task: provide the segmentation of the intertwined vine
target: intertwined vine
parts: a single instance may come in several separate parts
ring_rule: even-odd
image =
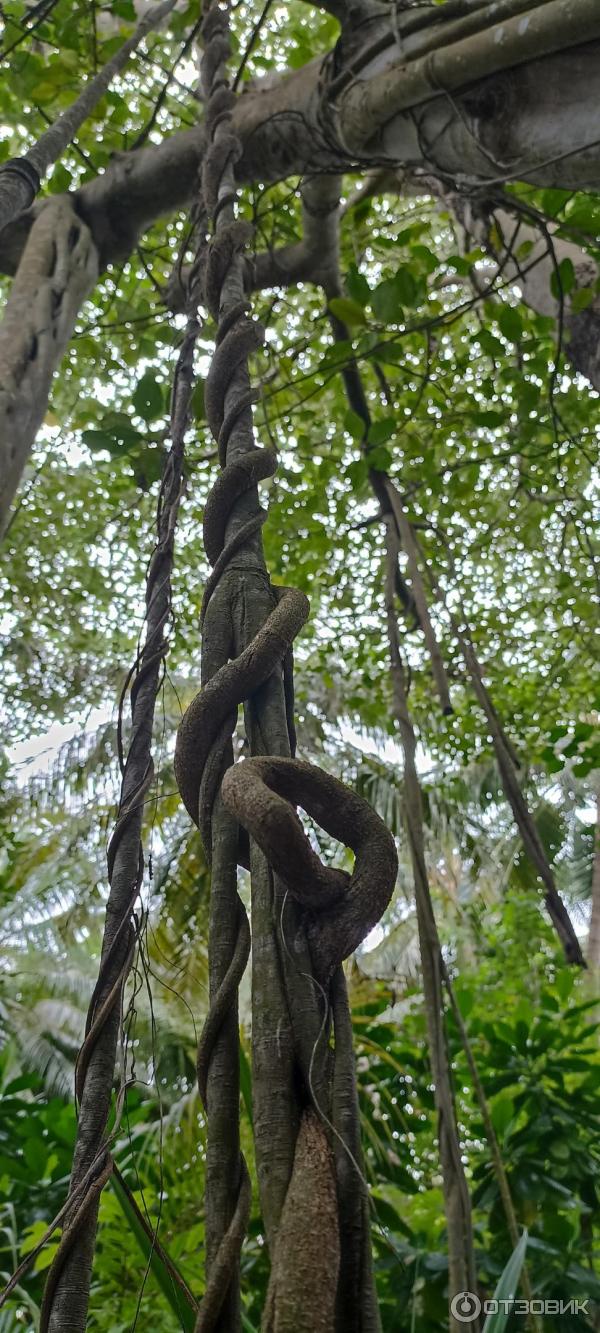
[[[199,270],[197,265],[192,268],[188,290],[188,318],[175,372],[171,403],[171,443],[157,501],[156,542],[146,574],[145,638],[122,692],[120,718],[128,687],[130,691],[131,727],[126,754],[120,721],[118,736],[121,788],[117,819],[108,847],[109,892],[100,969],[88,1010],[84,1040],[78,1056],[75,1083],[79,1111],[78,1130],[62,1237],[46,1280],[39,1333],[62,1333],[63,1328],[85,1328],[99,1200],[115,1165],[109,1148],[119,1129],[127,1088],[124,1071],[111,1133],[106,1135],[112,1099],[116,1050],[122,1023],[123,997],[137,942],[132,918],[142,885],[144,862],[141,837],[145,802],[153,783],[152,739],[156,701],[168,645],[175,530],[184,484],[184,447],[193,383],[193,357],[198,329]]]
[[[236,215],[235,164],[242,151],[231,120],[235,96],[225,76],[230,50],[228,8],[213,3],[204,18],[201,78],[208,144],[202,172],[203,201],[213,228],[205,263],[205,302],[217,325],[216,347],[204,394],[209,425],[218,445],[221,470],[206,503],[203,544],[212,567],[202,606],[201,689],[184,716],[176,740],[175,771],[182,798],[201,835],[212,869],[210,936],[210,1008],[198,1050],[198,1082],[207,1111],[207,1285],[195,1330],[233,1330],[239,1326],[239,1257],[250,1204],[249,1174],[240,1150],[237,989],[248,958],[251,932],[237,889],[238,863],[250,867],[252,882],[254,1133],[262,1211],[271,1255],[271,1277],[263,1324],[264,1329],[367,1333],[380,1326],[371,1272],[368,1201],[361,1156],[351,1025],[341,962],[357,947],[389,902],[398,865],[392,836],[365,801],[318,767],[295,759],[291,649],[310,609],[299,589],[272,587],[264,561],[261,530],[266,515],[259,503],[257,483],[276,471],[275,451],[256,447],[247,359],[262,343],[263,330],[249,315],[244,286],[244,251],[252,232]],[[352,874],[325,867],[310,846],[294,807],[299,804],[327,832],[353,849],[356,859]],[[251,758],[234,765],[233,738],[242,703]]]

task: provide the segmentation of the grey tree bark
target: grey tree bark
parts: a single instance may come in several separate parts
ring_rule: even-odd
[[[96,283],[99,271],[97,250],[88,227],[75,212],[70,199],[58,196],[37,218],[29,236],[0,327],[0,536],[4,532],[12,502],[38,430],[45,416],[52,379],[73,332],[79,310]]]

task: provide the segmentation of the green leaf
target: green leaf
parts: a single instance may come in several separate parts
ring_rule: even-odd
[[[359,270],[356,264],[350,264],[346,278],[346,287],[349,295],[355,303],[362,307],[369,303],[371,292],[367,279]]]
[[[203,380],[197,379],[193,392],[191,403],[192,413],[196,421],[205,420],[204,384]]]
[[[167,451],[163,448],[147,447],[130,455],[130,460],[133,466],[136,483],[144,490],[148,490],[150,486],[162,476]]]
[[[329,303],[329,307],[333,315],[342,322],[349,325],[364,325],[366,322],[366,317],[363,308],[354,300],[344,297],[333,297]]]
[[[368,451],[368,461],[369,467],[376,471],[380,471],[384,472],[388,471],[392,463],[392,455],[389,449],[383,447],[379,447]]]
[[[503,305],[499,307],[497,317],[499,326],[503,334],[507,339],[516,343],[521,339],[523,332],[523,325],[521,315],[517,308],[507,305]]]
[[[154,371],[148,370],[142,377],[138,383],[132,397],[132,403],[137,413],[147,422],[152,421],[162,414],[163,408],[163,395],[161,386],[157,379]]]
[[[383,323],[400,323],[403,319],[403,309],[395,279],[384,279],[376,288],[371,297],[371,304],[375,317]]]
[[[82,432],[82,441],[90,450],[95,451],[106,450],[104,451],[113,452],[115,442],[114,437],[106,431],[91,429]]]
[[[572,196],[570,191],[556,188],[549,188],[543,190],[541,197],[542,208],[546,216],[554,218],[561,212],[566,203],[570,200]]]
[[[394,280],[399,300],[401,304],[410,305],[414,305],[418,298],[418,291],[417,284],[413,275],[408,267],[403,266],[398,269]]]
[[[493,1298],[498,1302],[512,1301],[515,1297],[523,1266],[527,1247],[528,1233],[525,1229],[518,1243],[509,1259],[496,1287]],[[503,1333],[511,1313],[501,1307],[497,1312],[488,1314],[483,1329],[483,1333]]]
[[[436,254],[426,246],[422,244],[416,244],[411,247],[411,257],[419,262],[427,273],[432,273],[438,266],[439,260]]]
[[[494,1128],[501,1137],[514,1117],[515,1110],[514,1103],[511,1097],[507,1096],[501,1096],[495,1100],[491,1108],[491,1117]]]
[[[347,475],[353,490],[359,491],[367,480],[369,466],[366,459],[361,458],[352,462],[347,469]]]
[[[573,293],[571,300],[571,308],[574,313],[579,313],[590,307],[594,301],[596,295],[592,287],[582,287]]]
[[[344,427],[355,441],[361,441],[365,433],[365,423],[360,415],[350,408],[344,416]]]
[[[33,1178],[39,1180],[43,1178],[45,1170],[47,1158],[47,1150],[43,1140],[32,1136],[26,1139],[23,1146],[23,1153],[28,1166],[32,1172]]]
[[[51,180],[51,185],[53,192],[60,193],[68,191],[72,188],[73,180],[71,173],[60,163],[55,166],[52,173]]]
[[[596,238],[600,233],[600,210],[593,196],[586,198],[576,199],[568,209],[565,215],[564,229],[572,228],[589,233],[589,237]]]
[[[396,431],[397,424],[395,418],[387,418],[372,423],[368,432],[368,443],[374,446],[380,445],[386,442],[393,436]]]
[[[567,295],[574,289],[576,279],[574,267],[571,259],[567,257],[563,259],[552,273],[550,281],[551,292],[557,300]]]
[[[47,1220],[38,1220],[26,1229],[19,1253],[24,1256],[32,1252],[42,1240],[48,1229],[48,1224]]]

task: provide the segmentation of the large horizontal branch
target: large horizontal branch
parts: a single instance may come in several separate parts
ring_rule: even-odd
[[[600,39],[501,71],[475,83],[466,68],[461,76],[469,85],[450,94],[444,90],[393,115],[394,102],[382,102],[382,86],[404,85],[404,68],[394,63],[394,47],[386,47],[341,94],[334,114],[328,91],[329,58],[314,60],[299,70],[253,82],[238,102],[234,118],[244,151],[236,169],[240,183],[265,183],[314,173],[335,172],[386,163],[427,170],[454,182],[520,179],[569,188],[600,188],[600,136],[591,144],[600,94]],[[173,213],[190,201],[203,148],[202,128],[174,135],[160,145],[117,156],[104,173],[75,193],[74,204],[89,225],[104,265],[129,254],[139,234],[161,215]],[[15,272],[37,205],[0,235],[0,272]],[[600,28],[600,8],[597,22],[590,25],[592,35]],[[436,51],[438,64],[446,49]],[[376,125],[375,138],[366,138]],[[456,52],[457,42],[447,52]]]
[[[497,181],[498,174],[571,187],[600,185],[600,143],[588,144],[600,95],[600,40],[505,69],[452,95],[445,89],[425,100],[415,92],[415,105],[394,116],[398,100],[382,98],[382,90],[405,78],[385,31],[377,40],[384,43],[377,57],[371,59],[373,24],[366,23],[365,54],[358,84],[354,72],[360,61],[354,48],[341,90],[331,57],[318,58],[297,71],[256,81],[237,101],[233,123],[243,150],[236,170],[240,183],[277,181],[291,177],[334,176],[346,170],[388,164],[427,171],[451,183]],[[0,271],[14,274],[24,260],[1,334],[4,361],[0,363],[0,388],[7,411],[0,423],[0,445],[10,463],[7,494],[13,493],[45,409],[51,378],[98,268],[129,256],[141,232],[162,215],[172,214],[190,201],[206,141],[201,127],[175,135],[161,144],[115,156],[107,171],[71,194],[39,202],[0,233]],[[437,70],[458,59],[466,19],[423,29],[423,15],[406,12],[414,31],[410,40],[435,49]],[[308,276],[314,251],[301,245],[277,256],[275,273],[272,256],[259,258],[255,283],[291,281],[294,273]],[[47,238],[58,225],[60,208],[69,219],[66,253],[60,225],[60,281],[56,290]],[[502,51],[497,27],[488,30],[487,40],[500,49],[487,57],[493,68],[514,58],[514,40]],[[87,255],[69,247],[68,237],[76,225]],[[490,9],[523,8],[524,0],[495,0]],[[589,34],[600,33],[600,11],[590,16]],[[574,0],[564,0],[564,14],[571,17],[575,32]],[[372,124],[379,126],[374,142],[362,141]],[[20,325],[18,311],[28,303],[27,322]],[[450,0],[445,7],[455,17],[458,6]],[[576,0],[588,15],[591,0]],[[569,34],[564,15],[557,31]],[[547,0],[546,11],[556,10],[556,0]],[[517,19],[527,30],[528,13]],[[42,317],[49,300],[49,325]],[[57,334],[48,344],[47,327]],[[463,66],[464,80],[473,71]],[[476,42],[486,44],[481,31]],[[404,103],[411,102],[404,86]],[[357,108],[358,85],[362,111]],[[361,138],[359,155],[354,145]]]
[[[451,103],[453,95],[460,95],[468,85],[532,63],[539,67],[541,59],[600,40],[600,8],[594,0],[536,0],[526,9],[521,0],[500,0],[499,4],[489,6],[489,19],[463,37],[464,24],[459,26],[456,40],[456,25],[440,26],[436,41],[417,39],[417,50],[407,51],[401,60],[390,58],[389,48],[378,54],[361,69],[360,76],[342,88],[338,108],[341,139],[350,152],[360,153],[377,138],[391,139],[392,144],[381,143],[387,153],[393,144],[395,116],[428,103],[437,91]],[[497,22],[493,23],[494,9],[509,11]]]

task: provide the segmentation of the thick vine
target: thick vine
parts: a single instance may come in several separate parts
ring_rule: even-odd
[[[198,267],[192,267],[188,295],[189,317],[174,377],[171,405],[171,444],[158,496],[156,544],[146,574],[146,614],[144,643],[125,684],[130,687],[131,730],[126,758],[119,726],[119,754],[122,776],[118,815],[108,849],[109,892],[100,969],[88,1011],[85,1035],[76,1066],[76,1096],[80,1111],[70,1186],[71,1206],[67,1212],[61,1241],[46,1280],[39,1333],[82,1333],[86,1326],[98,1209],[101,1193],[114,1168],[109,1148],[119,1123],[127,1084],[121,1087],[112,1134],[107,1137],[118,1039],[122,1023],[123,995],[136,946],[132,916],[142,885],[144,862],[141,837],[145,800],[153,782],[152,737],[156,702],[168,643],[175,527],[184,485],[184,443],[194,377],[193,356],[197,333]]]
[[[226,8],[212,4],[204,21],[201,78],[209,143],[203,166],[203,197],[213,225],[205,272],[205,301],[217,325],[216,348],[206,386],[206,410],[223,469],[207,501],[203,539],[212,570],[203,599],[201,689],[184,716],[176,739],[175,772],[184,803],[200,830],[212,869],[210,940],[210,1007],[198,1054],[199,1087],[207,1108],[207,1283],[196,1330],[233,1330],[239,1327],[239,1255],[249,1203],[248,1176],[239,1146],[237,988],[249,951],[248,922],[237,891],[237,862],[250,867],[252,884],[254,1127],[261,1205],[273,1264],[263,1327],[281,1333],[299,1329],[369,1333],[380,1326],[370,1267],[369,1220],[358,1132],[358,1113],[347,1000],[340,963],[358,945],[389,902],[397,870],[392,836],[365,802],[318,768],[295,760],[291,648],[310,611],[306,597],[294,588],[272,588],[264,563],[257,482],[276,471],[274,451],[256,448],[247,357],[261,345],[262,329],[249,319],[245,296],[247,225],[235,217],[234,165],[242,149],[231,122],[235,98],[226,81],[230,19]],[[325,869],[307,842],[294,807],[297,803],[357,854],[353,874]],[[233,766],[233,735],[242,702],[251,759]]]

